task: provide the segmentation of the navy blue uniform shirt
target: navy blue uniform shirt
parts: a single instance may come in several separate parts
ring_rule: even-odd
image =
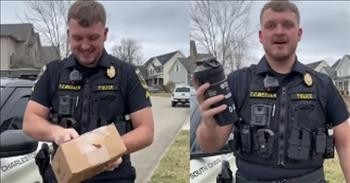
[[[145,107],[151,106],[151,103],[149,97],[146,97],[147,93],[145,87],[141,84],[139,76],[135,73],[136,67],[132,65],[123,62],[122,64],[124,68],[120,74],[118,68],[117,69],[116,77],[121,77],[120,88],[125,88],[127,92],[125,96],[126,98],[126,105],[127,103],[125,114],[129,114]],[[39,103],[47,107],[51,107],[51,100],[52,96],[51,89],[52,85],[58,84],[54,82],[52,77],[59,69],[59,62],[63,62],[61,61],[54,61],[43,67],[42,73],[40,73],[36,82],[30,99]],[[109,56],[105,50],[98,64],[95,68],[88,68],[81,65],[77,62],[75,57],[72,55],[63,61],[65,62],[70,66],[75,65],[79,71],[83,74],[83,78],[89,77],[97,72],[100,67],[109,67],[111,62],[108,58]]]
[[[127,115],[149,106],[151,106],[146,84],[136,67],[130,64],[121,61],[111,56],[104,50],[97,66],[93,68],[87,68],[78,63],[73,54],[61,61],[53,61],[43,67],[42,71],[39,75],[30,99],[49,108],[54,113],[58,113],[57,109],[53,110],[57,104],[57,92],[61,91],[58,85],[75,86],[73,81],[70,83],[60,83],[59,77],[66,81],[71,70],[75,69],[82,75],[82,79],[79,84],[80,91],[71,91],[74,95],[78,95],[80,100],[77,100],[76,111],[78,111],[75,119],[78,123],[77,127],[73,127],[81,134],[100,126],[100,122],[116,122],[114,121],[108,121],[109,117],[122,116]],[[90,181],[101,181],[105,182],[111,180],[113,183],[116,180],[126,179],[131,180],[135,179],[135,171],[129,160],[129,155],[123,156],[123,162],[118,168],[111,172],[107,171],[96,176]],[[112,86],[114,91],[104,91],[98,90],[99,86]],[[105,97],[102,106],[99,102],[96,110],[96,101],[102,101],[102,98],[97,97]],[[108,74],[107,71],[113,65],[114,72]],[[85,98],[85,89],[89,90],[89,97]],[[87,88],[85,80],[91,80]],[[93,120],[96,118],[106,117],[109,116],[108,118]],[[112,98],[109,102],[108,96]],[[84,106],[89,106],[87,110]],[[115,96],[117,99],[112,100]],[[108,93],[107,97],[104,93]],[[92,104],[95,105],[93,109]],[[115,86],[111,85],[112,82]]]
[[[325,100],[326,106],[324,110],[326,119],[332,127],[336,126],[345,121],[349,116],[346,106],[341,96],[330,78],[326,75],[322,73],[317,73],[317,81],[313,82],[319,82],[321,90],[321,96],[325,96],[320,100]],[[292,177],[310,172],[310,169],[292,169],[294,170],[279,168],[274,168],[256,164],[247,162],[237,158],[236,162],[239,172],[244,176],[254,179],[260,178],[269,180],[281,177]],[[232,72],[228,77],[228,82],[232,95],[234,101],[235,101],[238,112],[248,96],[250,78],[246,72],[247,70],[242,69]],[[281,86],[285,86],[294,79],[295,76],[299,74],[304,74],[306,70],[306,66],[302,64],[297,60],[293,66],[291,72],[288,74],[279,74],[273,71],[268,64],[264,56],[256,66],[256,74],[261,74],[264,76],[268,73],[278,79]]]

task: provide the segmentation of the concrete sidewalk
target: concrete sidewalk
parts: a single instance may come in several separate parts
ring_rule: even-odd
[[[153,114],[155,123],[155,135],[154,141],[152,145],[140,151],[136,152],[131,155],[131,159],[136,169],[137,174],[136,183],[144,183],[148,182],[152,175],[154,170],[176,136],[186,121],[189,115],[189,108],[183,106],[172,108],[170,104],[170,98],[164,97],[151,97],[152,103]]]

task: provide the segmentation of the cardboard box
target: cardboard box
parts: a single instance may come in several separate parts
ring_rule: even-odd
[[[100,173],[104,171],[106,166],[110,163],[117,160],[120,157],[126,152],[126,148],[113,122],[112,124],[105,126],[99,128],[87,133],[83,134],[77,138],[65,143],[60,145],[56,152],[52,162],[52,167],[56,177],[59,183],[71,183],[80,182]]]

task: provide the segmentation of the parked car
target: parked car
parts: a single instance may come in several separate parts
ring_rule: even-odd
[[[1,141],[0,148],[0,164],[1,166],[0,183],[11,183],[15,182],[22,183],[37,183],[42,182],[42,180],[35,162],[35,158],[36,154],[39,149],[38,142],[24,134],[22,130],[22,121],[25,108],[29,98],[34,81],[25,79],[13,78],[0,78],[0,91],[1,95],[0,106],[1,115],[0,122],[0,137]]]
[[[187,85],[176,85],[172,93],[171,100],[171,106],[174,107],[175,107],[177,103],[178,105],[179,103],[184,104],[189,104],[190,102],[190,95],[191,87]]]

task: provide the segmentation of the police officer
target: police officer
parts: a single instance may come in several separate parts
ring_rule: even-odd
[[[40,141],[51,141],[58,145],[76,138],[81,134],[111,123],[115,123],[129,154],[150,145],[154,138],[153,119],[150,101],[145,83],[139,71],[133,66],[121,61],[107,53],[104,48],[104,43],[107,37],[108,30],[106,26],[106,14],[103,5],[95,1],[76,1],[70,8],[68,14],[68,34],[70,46],[72,53],[69,57],[59,61],[53,61],[46,65],[39,76],[25,112],[23,128],[27,134]],[[126,155],[108,166],[106,171],[86,181],[88,182],[134,182],[135,176],[135,170],[131,164],[129,155]],[[49,166],[44,177],[47,182],[56,182]],[[125,118],[128,113],[130,121]]]
[[[221,94],[205,100],[204,93],[210,87],[208,83],[202,85],[197,88],[197,98],[203,119],[197,130],[197,136],[198,142],[203,150],[209,152],[216,151],[224,145],[230,134],[233,130],[234,138],[230,143],[236,157],[237,170],[236,177],[236,182],[303,182],[314,183],[325,182],[323,170],[323,159],[333,157],[333,139],[340,159],[341,165],[346,181],[350,183],[350,124],[349,115],[344,102],[330,79],[326,75],[315,72],[298,61],[295,52],[298,43],[302,35],[302,30],[299,26],[299,12],[297,7],[289,1],[271,1],[264,5],[260,15],[261,29],[259,33],[259,38],[265,50],[265,54],[258,64],[231,73],[228,77],[229,86],[236,105],[236,111],[239,117],[235,121],[234,125],[218,126],[213,116],[225,110],[227,106],[223,105],[213,108],[209,107],[225,98]]]

